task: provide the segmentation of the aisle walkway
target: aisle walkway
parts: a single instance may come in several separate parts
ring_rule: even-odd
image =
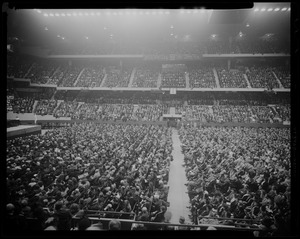
[[[187,188],[185,185],[187,181],[185,174],[185,169],[183,165],[184,163],[184,156],[181,151],[181,144],[177,130],[173,129],[172,135],[173,145],[174,148],[172,153],[174,160],[171,162],[169,176],[169,187],[168,202],[170,202],[170,206],[168,209],[172,214],[171,223],[179,223],[180,216],[184,216],[186,222],[190,222],[189,216],[190,211],[186,206],[190,206],[189,199],[187,192]]]

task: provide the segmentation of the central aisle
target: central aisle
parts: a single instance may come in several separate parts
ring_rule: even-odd
[[[187,188],[185,185],[187,181],[185,173],[185,169],[183,165],[184,163],[184,156],[181,151],[181,144],[177,130],[173,129],[172,133],[173,147],[174,148],[172,153],[174,160],[171,162],[169,176],[169,187],[168,202],[170,202],[170,206],[168,209],[172,214],[171,223],[179,223],[180,216],[184,217],[186,222],[190,222],[189,216],[190,210],[186,207],[190,206],[189,199],[187,192]]]

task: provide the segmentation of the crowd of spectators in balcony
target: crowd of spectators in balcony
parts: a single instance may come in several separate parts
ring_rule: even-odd
[[[276,75],[279,80],[284,88],[290,88],[291,82],[291,78],[290,80],[291,75],[290,73],[290,69],[286,67],[278,66],[280,67],[276,67],[272,68],[272,70]]]
[[[261,233],[267,233],[271,235],[288,234],[290,230],[289,226],[291,222],[290,213],[291,197],[290,138],[289,128],[265,128],[213,127],[205,127],[195,128],[191,126],[181,127],[179,132],[183,150],[188,184],[188,192],[191,204],[191,218],[194,223],[207,223],[231,225],[235,224],[233,218],[253,220],[254,225],[259,225],[264,229]],[[219,222],[218,217],[229,218]],[[267,232],[266,228],[273,229]],[[208,216],[215,219],[204,218]]]
[[[161,75],[162,79],[161,86],[163,88],[185,88],[186,86],[186,82],[185,73],[183,72],[163,72]]]
[[[221,88],[246,88],[248,87],[245,77],[244,79],[243,73],[237,70],[227,70],[226,68],[222,67],[218,67],[216,68],[220,85]]]
[[[246,71],[246,74],[250,83],[251,87],[256,88],[266,88],[268,89],[279,88],[279,85],[274,75],[273,76],[272,68],[268,67],[258,66],[251,66],[249,69],[249,71]]]
[[[68,101],[62,101],[54,113],[53,116],[57,118],[64,117],[72,117],[72,116],[76,110],[78,106],[78,102]]]
[[[26,78],[29,78],[31,81],[31,83],[40,84],[46,84],[51,77],[54,73],[58,67],[58,64],[53,62],[45,61],[46,62],[42,62],[36,63],[38,62],[33,63],[32,67],[31,67],[29,72]]]
[[[11,102],[12,107],[12,111],[15,113],[32,113],[34,102],[35,102],[34,98],[30,97],[14,97],[14,98]]]
[[[273,118],[279,118],[277,119],[281,122],[286,121],[290,121],[291,117],[291,110],[290,105],[277,105],[275,106],[274,107],[274,108],[276,112],[275,113],[275,117]]]
[[[86,67],[80,76],[76,84],[76,87],[92,87],[90,88],[96,87],[100,87],[100,86],[105,75],[103,70],[105,69],[100,65],[96,67]]]
[[[63,70],[64,74],[63,73],[63,78],[61,80],[58,84],[58,86],[69,87],[74,87],[74,84],[83,68],[84,67],[78,66],[68,66],[67,68]]]
[[[199,68],[195,68],[189,69],[188,74],[189,72],[189,84],[190,88],[215,88],[217,87],[214,75],[211,67],[197,67]]]
[[[77,230],[87,229],[81,221],[85,216],[88,210],[107,211],[103,217],[129,219],[128,215],[121,213],[125,212],[134,212],[137,216],[136,220],[162,222],[168,206],[167,202],[169,171],[172,147],[171,129],[156,126],[117,125],[84,123],[53,130],[41,135],[34,135],[22,137],[7,141],[7,206],[5,228],[12,233],[27,230],[70,230],[77,226]],[[75,215],[80,220],[77,225],[72,225],[72,219]],[[121,212],[119,215],[110,214],[109,211]],[[28,218],[33,218],[35,223],[29,223]]]
[[[57,100],[41,99],[43,100],[39,100],[34,110],[36,115],[43,115],[41,116],[48,115],[53,115],[55,109],[57,105]]]
[[[122,71],[119,69],[114,69],[112,70],[108,70],[107,75],[106,81],[104,82],[103,87],[128,87],[132,71],[132,69],[125,69]]]
[[[157,86],[159,72],[158,69],[151,69],[147,67],[137,67],[136,70],[132,84],[132,87],[139,87],[156,88]]]

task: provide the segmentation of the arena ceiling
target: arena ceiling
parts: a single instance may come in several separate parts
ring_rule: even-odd
[[[215,34],[226,37],[230,35],[234,36],[242,33],[247,36],[261,36],[272,33],[289,41],[290,31],[290,25],[291,7],[289,2],[284,3],[254,3],[252,8],[230,9],[207,9],[200,7],[196,7],[188,9],[154,9],[132,8],[128,9],[122,8],[106,9],[45,9],[39,8],[12,10],[8,11],[7,26],[7,36],[9,40],[15,40],[27,45],[34,45],[47,47],[51,47],[59,45],[71,44],[75,46],[98,42],[128,40],[134,42],[140,41],[145,42],[152,40],[178,40],[189,41],[207,40],[211,36]]]

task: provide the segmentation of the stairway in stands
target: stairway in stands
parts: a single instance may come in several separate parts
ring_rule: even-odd
[[[84,68],[83,68],[77,77],[73,85],[75,87],[78,82],[80,78],[80,77],[84,71],[86,69]]]
[[[186,84],[186,88],[189,89],[190,87],[190,82],[189,84],[190,80],[189,78],[189,74],[187,71],[185,74]]]
[[[218,76],[217,72],[215,68],[213,68],[213,72],[214,74],[217,87],[217,88],[221,88],[220,85]]]
[[[133,84],[134,77],[136,70],[135,66],[133,70],[134,71],[132,71],[129,83],[128,87],[130,87],[128,88],[132,87],[132,82]]]

